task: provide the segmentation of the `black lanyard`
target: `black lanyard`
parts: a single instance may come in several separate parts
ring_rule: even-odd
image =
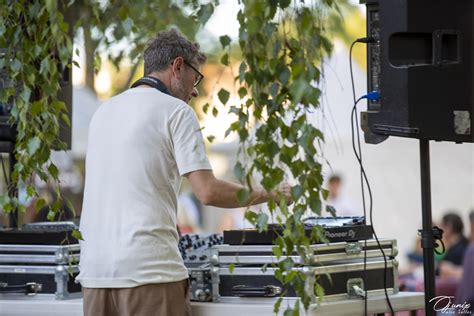
[[[154,88],[165,94],[171,95],[171,94],[164,84],[163,82],[156,78],[151,76],[144,76],[132,84],[131,88],[134,88],[141,85],[146,85],[150,87]]]

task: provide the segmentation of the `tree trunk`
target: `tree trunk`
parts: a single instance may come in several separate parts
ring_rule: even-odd
[[[96,93],[95,86],[94,87],[95,82],[94,59],[94,53],[96,49],[97,44],[92,38],[91,33],[91,29],[89,25],[84,25],[83,30],[85,49],[85,85],[95,93]]]

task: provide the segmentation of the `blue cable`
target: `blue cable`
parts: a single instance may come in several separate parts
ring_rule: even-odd
[[[360,101],[362,99],[367,99],[371,101],[378,101],[380,98],[380,92],[378,91],[372,91],[365,95],[361,97],[360,97],[358,101]]]

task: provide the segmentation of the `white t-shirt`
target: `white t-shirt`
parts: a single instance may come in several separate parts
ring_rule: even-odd
[[[112,98],[99,107],[90,124],[86,166],[86,178],[80,228],[84,239],[81,243],[80,272],[76,279],[86,288],[122,288],[154,283],[174,282],[186,279],[188,275],[177,247],[179,238],[176,228],[177,196],[180,189],[182,175],[195,170],[211,170],[210,165],[206,156],[203,139],[195,113],[185,102],[151,88],[134,88]]]
[[[336,198],[334,198],[328,197],[327,202],[327,204],[335,208],[337,217],[338,216],[361,216],[363,215],[362,211],[358,210],[354,205],[352,201],[346,196],[342,194],[341,194]]]

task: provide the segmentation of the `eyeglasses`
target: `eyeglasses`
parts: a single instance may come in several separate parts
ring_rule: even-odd
[[[185,60],[183,60],[185,64],[192,68],[198,75],[198,77],[195,82],[194,85],[194,87],[197,87],[198,85],[204,77],[204,75],[188,62]]]

